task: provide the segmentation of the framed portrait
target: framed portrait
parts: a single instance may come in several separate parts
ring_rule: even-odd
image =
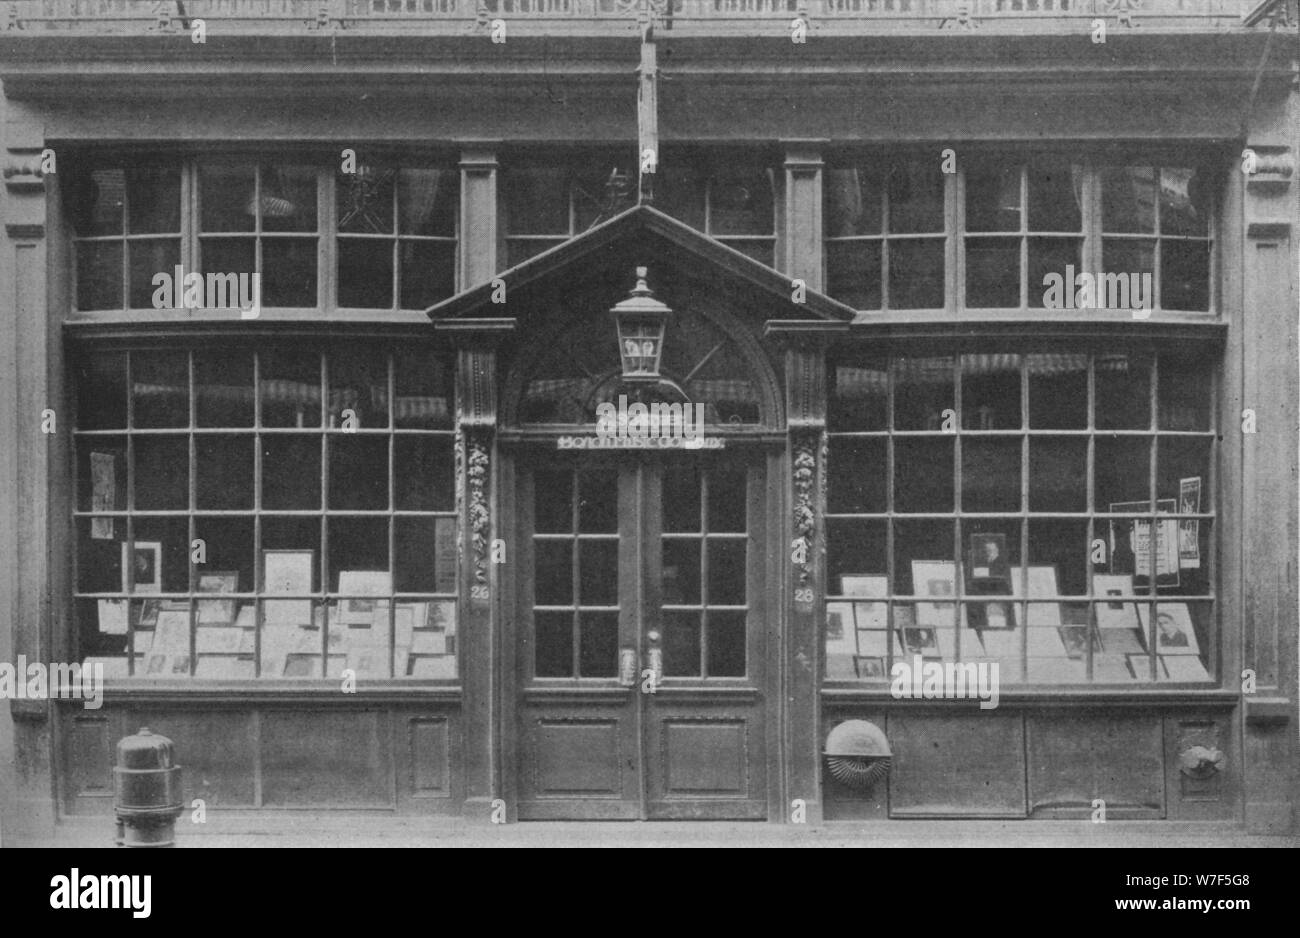
[[[1007,631],[1014,630],[1016,626],[1016,612],[1015,603],[1008,601],[992,601],[988,602],[966,602],[966,617],[969,628],[982,631]]]
[[[969,583],[973,586],[979,585],[988,586],[1005,585],[1006,592],[1010,593],[1010,584],[1011,578],[1006,535],[1001,533],[974,533],[969,536],[966,567]]]
[[[826,603],[826,626],[825,639],[826,653],[828,657],[835,655],[852,656],[857,654],[856,633],[856,625],[854,615],[854,603],[842,601],[831,601]]]
[[[1170,656],[1187,655],[1200,656],[1199,645],[1189,608],[1186,603],[1159,603],[1156,608],[1156,650],[1158,654]]]
[[[919,626],[900,630],[899,637],[902,654],[910,657],[916,655],[930,659],[942,659],[944,655],[940,637],[941,633],[940,628]]]
[[[1095,574],[1093,578],[1093,594],[1099,601],[1094,606],[1097,627],[1102,628],[1140,628],[1142,624],[1137,603],[1131,599],[1123,601],[1117,597],[1132,596],[1134,592],[1134,579],[1131,575],[1109,574]]]
[[[454,635],[457,630],[457,610],[455,601],[443,600],[435,600],[427,603],[427,614],[424,620],[417,618],[416,623],[423,621],[425,628],[444,632],[449,635]]]
[[[238,612],[238,601],[234,599],[213,600],[203,599],[198,601],[198,623],[203,624],[227,624],[235,622]],[[196,592],[228,594],[238,592],[239,576],[238,571],[214,571],[199,573]]]
[[[957,565],[952,561],[912,560],[913,594],[919,597],[956,597]],[[918,601],[915,605],[916,626],[925,627],[953,627],[955,620],[954,616],[956,605],[954,601]]]
[[[378,612],[386,618],[388,603],[387,597],[392,591],[392,575],[387,571],[340,571],[338,586],[340,617],[343,624],[372,624]]]
[[[136,593],[161,593],[162,571],[162,542],[147,542],[137,541],[133,543],[123,542],[121,548],[122,591],[127,592],[132,591],[132,585]]]

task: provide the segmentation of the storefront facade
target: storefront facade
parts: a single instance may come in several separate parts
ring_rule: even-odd
[[[1,295],[4,500],[2,661],[103,667],[103,706],[11,693],[0,748],[9,770],[0,835],[24,844],[111,813],[113,745],[142,725],[175,740],[187,795],[227,829],[288,815],[528,820],[761,820],[775,823],[940,818],[1135,820],[1293,834],[1297,788],[1297,149],[1296,6],[1011,11],[980,4],[921,10],[544,5],[238,2],[138,5],[47,0],[13,6],[0,40],[6,161]],[[874,770],[827,738],[850,720],[872,724],[892,758]],[[656,85],[658,134],[651,181],[644,155],[646,82]],[[926,678],[970,676],[964,694]]]

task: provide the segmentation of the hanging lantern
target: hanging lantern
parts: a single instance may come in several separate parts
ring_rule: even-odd
[[[628,298],[615,305],[610,311],[615,320],[621,357],[623,377],[628,380],[644,380],[657,381],[660,377],[660,365],[666,325],[672,313],[671,309],[654,297],[646,282],[647,268],[639,266],[636,270],[637,282]]]

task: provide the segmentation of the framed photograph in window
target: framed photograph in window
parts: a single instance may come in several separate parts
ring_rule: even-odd
[[[124,542],[121,546],[122,591],[129,592],[133,586],[136,593],[161,593],[162,569],[162,542],[145,542],[137,541],[133,543]]]
[[[826,621],[825,644],[827,656],[852,656],[857,654],[856,625],[854,615],[854,602],[832,601],[826,604]]]
[[[230,624],[236,620],[238,611],[238,601],[234,599],[208,600],[198,600],[198,624]],[[213,571],[198,574],[197,593],[238,593],[239,575],[237,571]]]
[[[1149,519],[1133,518],[1111,521],[1110,529],[1111,571],[1117,574],[1129,573],[1130,565],[1135,583],[1144,585],[1149,582],[1151,566],[1152,536],[1152,523]],[[1157,514],[1171,516],[1158,520],[1155,525],[1156,581],[1158,586],[1177,586],[1180,581],[1179,548],[1179,523],[1176,517],[1179,505],[1176,499],[1160,499],[1156,504]],[[1149,513],[1149,503],[1143,501],[1109,503],[1110,513]]]
[[[957,565],[952,561],[912,560],[913,594],[919,597],[956,597]],[[923,627],[951,628],[954,624],[955,601],[929,601],[915,603],[916,625]]]
[[[918,655],[926,659],[941,659],[945,656],[940,637],[942,630],[934,627],[914,627],[901,629],[899,633],[902,654],[909,657]]]
[[[1199,645],[1189,608],[1186,603],[1162,603],[1156,606],[1156,649],[1158,654],[1167,656],[1188,655],[1200,656]]]
[[[969,536],[969,545],[967,555],[967,564],[968,582],[970,586],[985,586],[977,592],[1003,592],[1003,589],[991,589],[987,587],[1004,586],[1006,593],[1010,593],[1010,567],[1008,557],[1006,535],[1001,533],[974,533]]]
[[[1141,626],[1137,603],[1131,599],[1124,601],[1114,597],[1132,596],[1134,591],[1134,578],[1130,575],[1104,574],[1095,574],[1093,578],[1093,589],[1095,597],[1105,602],[1098,602],[1094,605],[1097,627],[1102,628],[1124,628],[1135,629]]]

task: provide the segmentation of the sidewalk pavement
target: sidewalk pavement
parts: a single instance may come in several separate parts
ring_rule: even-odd
[[[297,818],[212,814],[204,825],[193,825],[184,814],[176,830],[178,848],[241,847],[419,847],[460,848],[501,847],[644,847],[652,848],[775,847],[955,848],[986,847],[1195,847],[1298,847],[1300,837],[1250,834],[1230,825],[1119,821],[1097,824],[1086,821],[945,821],[827,822],[819,826],[754,822],[531,822],[501,825],[458,819],[403,819],[384,814],[325,817],[310,813]],[[5,846],[112,847],[114,828],[111,816],[62,822],[52,838],[36,841],[12,835],[5,837]]]

